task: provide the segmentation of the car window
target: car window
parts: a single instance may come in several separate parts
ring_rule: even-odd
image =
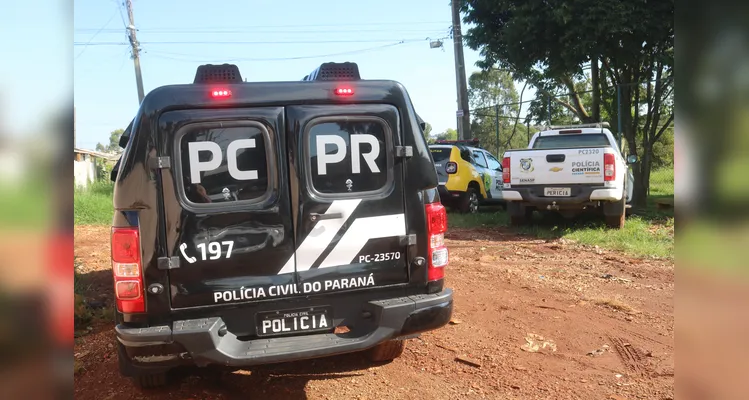
[[[388,183],[388,169],[392,162],[387,146],[386,136],[389,131],[382,121],[374,120],[340,121],[327,121],[313,124],[308,130],[306,142],[312,189],[321,195],[373,192],[384,188]]]
[[[550,149],[567,148],[582,147],[605,146],[611,145],[608,138],[605,134],[597,134],[564,134],[548,136],[539,136],[536,140],[533,146],[534,149]]]
[[[246,126],[225,127],[198,125],[194,128],[187,127],[185,133],[179,137],[181,173],[185,196],[191,203],[220,203],[257,200],[268,192],[268,163],[266,149],[267,132],[262,125],[248,122]]]
[[[501,171],[502,170],[500,162],[490,154],[486,154],[488,164],[488,168],[493,170],[497,170]]]
[[[449,160],[452,148],[440,147],[430,147],[430,151],[434,162],[437,163]]]
[[[486,160],[482,151],[473,151],[473,157],[475,161],[475,164],[485,168],[488,168]]]

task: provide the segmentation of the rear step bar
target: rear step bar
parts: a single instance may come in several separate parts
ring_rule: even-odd
[[[242,341],[224,328],[225,324],[220,317],[191,320],[175,321],[172,328],[167,325],[144,328],[128,328],[121,325],[115,327],[118,339],[126,347],[156,346],[177,343],[183,347],[198,366],[217,364],[228,366],[245,366],[289,361],[305,358],[314,358],[364,350],[387,340],[406,337],[446,325],[451,318],[453,305],[452,290],[448,288],[439,293],[413,296],[368,302],[364,308],[371,313],[377,328],[358,337],[348,337],[332,333]]]

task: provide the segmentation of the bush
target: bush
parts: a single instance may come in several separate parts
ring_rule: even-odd
[[[74,216],[76,225],[105,225],[111,223],[113,214],[113,205],[112,200],[113,183],[106,181],[97,181],[84,188],[76,188],[74,195]]]

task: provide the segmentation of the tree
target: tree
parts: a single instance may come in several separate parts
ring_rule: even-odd
[[[525,127],[519,119],[520,105],[518,101],[519,97],[514,85],[513,77],[507,70],[491,69],[472,73],[468,79],[469,89],[469,102],[472,112],[471,130],[473,137],[478,138],[483,147],[493,153],[497,151],[497,158],[503,152],[509,148],[523,147],[527,144],[526,140]]]
[[[548,0],[541,2],[522,0],[463,0],[462,9],[465,22],[472,25],[465,36],[468,45],[483,56],[480,66],[485,70],[499,66],[513,71],[515,78],[525,79],[554,102],[571,112],[582,122],[595,121],[598,112],[595,106],[591,114],[577,86],[587,79],[583,68],[587,63],[596,74],[591,81],[591,105],[597,105],[613,121],[618,121],[621,109],[622,133],[631,154],[642,154],[640,162],[633,167],[635,176],[634,203],[644,207],[653,159],[653,148],[673,121],[674,0],[633,1],[629,0]],[[559,87],[565,89],[566,99],[554,94]]]
[[[432,139],[430,135],[432,130],[432,125],[427,122],[425,122],[425,128],[423,132],[424,137],[428,144],[432,142]]]
[[[101,143],[97,143],[96,147],[96,151],[108,153],[119,153],[123,150],[119,145],[120,138],[124,131],[124,129],[117,129],[110,132],[109,142],[106,146]]]
[[[457,140],[458,138],[458,134],[456,130],[452,128],[448,128],[448,129],[441,133],[437,135],[436,135],[435,139],[438,140]]]

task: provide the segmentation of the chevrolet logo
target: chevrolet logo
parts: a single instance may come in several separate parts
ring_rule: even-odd
[[[549,169],[549,171],[554,172],[558,172],[563,170],[563,168],[559,167],[553,167]]]

